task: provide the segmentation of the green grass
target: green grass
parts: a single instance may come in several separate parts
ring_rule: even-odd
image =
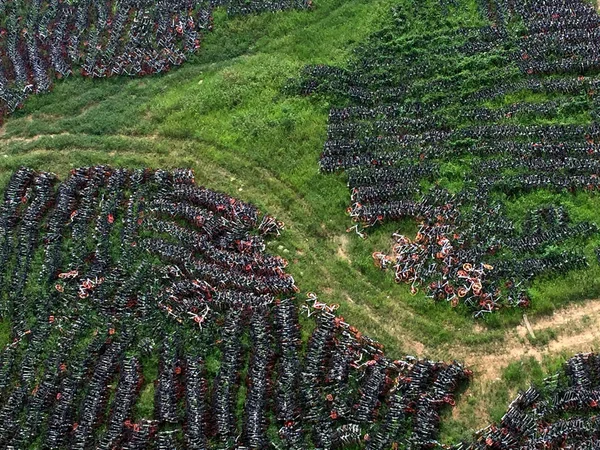
[[[73,77],[57,83],[53,92],[30,99],[24,109],[14,114],[0,130],[0,184],[4,184],[13,170],[22,165],[54,171],[64,177],[72,167],[100,164],[134,167],[192,167],[199,183],[254,203],[288,225],[281,237],[269,242],[269,251],[288,259],[290,272],[303,292],[316,291],[325,301],[342,305],[338,312],[359,329],[383,342],[393,357],[420,350],[420,356],[451,359],[448,348],[463,347],[463,354],[486,348],[521,320],[522,311],[510,310],[488,317],[482,333],[466,310],[451,310],[446,304],[434,304],[421,293],[412,297],[407,286],[395,284],[391,274],[379,271],[373,264],[371,252],[389,248],[391,233],[399,228],[414,233],[414,223],[388,224],[372,231],[365,241],[345,231],[352,224],[344,211],[350,201],[344,175],[320,175],[317,162],[325,139],[329,101],[323,97],[309,98],[285,96],[281,90],[289,78],[297,76],[305,65],[323,63],[344,66],[356,46],[384,23],[393,4],[406,4],[408,0],[318,0],[314,11],[295,11],[228,20],[222,10],[216,14],[214,32],[206,37],[200,54],[180,68],[163,75],[139,79],[116,78],[98,81]],[[588,269],[553,279],[539,279],[532,290],[533,304],[528,316],[547,314],[566,303],[600,295],[600,267],[593,263]],[[538,203],[557,199],[568,205],[574,219],[600,222],[599,198],[584,194],[556,196],[542,192],[512,202],[510,211],[516,215]],[[150,381],[157,367],[146,364],[138,414],[145,417],[152,412],[154,389]],[[475,14],[476,2],[472,0],[458,16],[445,18],[449,23],[480,24]],[[484,393],[497,408],[505,408],[509,396],[499,389]],[[443,431],[447,437],[460,438],[459,421],[450,421]],[[413,12],[424,18],[440,13],[424,3]],[[8,340],[8,325],[0,322],[0,345]],[[421,30],[430,30],[435,20],[422,20]],[[591,256],[596,242],[590,242],[585,249]],[[521,97],[517,96],[495,106],[507,105]],[[476,410],[463,421],[476,420]],[[540,101],[532,93],[527,101]],[[513,382],[510,372],[504,383]],[[450,174],[458,169],[449,165]]]
[[[6,321],[0,321],[0,348],[3,348],[9,343],[11,326],[10,322],[5,320]]]
[[[158,377],[158,359],[146,357],[141,360],[143,371],[143,384],[140,389],[139,397],[136,403],[134,415],[135,419],[152,417],[154,412],[154,401],[155,389],[154,382]]]
[[[433,348],[442,342],[462,341],[472,322],[467,315],[449,314],[446,305],[434,305],[420,296],[412,297],[405,286],[396,285],[390,275],[379,271],[372,263],[371,252],[387,247],[394,224],[375,230],[366,241],[345,232],[350,222],[344,211],[349,200],[344,175],[325,176],[318,172],[318,159],[324,141],[329,107],[327,100],[286,96],[280,91],[290,77],[297,76],[303,66],[316,63],[345,64],[356,44],[364,40],[388,15],[393,1],[383,0],[368,2],[323,0],[314,11],[289,12],[229,20],[221,12],[216,15],[215,32],[209,35],[200,54],[181,68],[165,75],[140,79],[89,80],[76,77],[57,83],[52,93],[32,98],[2,129],[0,157],[1,176],[5,181],[11,171],[23,164],[65,175],[72,167],[94,164],[163,167],[191,166],[195,171],[199,182],[257,204],[264,211],[275,215],[288,225],[285,234],[270,243],[270,251],[289,259],[289,269],[304,292],[317,291],[326,301],[343,304],[341,313],[356,325],[390,345],[398,355],[412,349],[402,344],[409,335]]]

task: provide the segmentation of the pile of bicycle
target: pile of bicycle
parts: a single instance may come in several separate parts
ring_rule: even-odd
[[[449,364],[411,358],[396,361],[385,356],[381,345],[364,335],[335,314],[336,305],[328,305],[311,293],[301,305],[292,296],[297,290],[293,278],[284,272],[285,260],[265,254],[265,236],[280,233],[284,224],[269,216],[262,216],[254,206],[197,185],[191,170],[127,170],[101,166],[74,169],[63,183],[54,175],[25,168],[17,170],[7,184],[0,212],[1,319],[11,324],[10,341],[0,354],[0,446],[4,447],[164,449],[181,448],[350,448],[357,445],[374,450],[409,445],[420,449],[437,445],[442,409],[453,405],[458,390],[469,380],[470,372],[455,362]],[[301,323],[314,320],[314,329],[305,350],[301,341]]]
[[[254,0],[250,2],[239,0],[161,0],[157,1],[141,0],[110,1],[86,0],[74,2],[55,0],[34,1],[28,0],[7,0],[0,2],[0,119],[23,105],[24,100],[31,94],[51,90],[54,78],[65,78],[78,71],[84,76],[98,78],[120,75],[139,76],[165,72],[183,63],[200,48],[204,34],[212,30],[213,23],[212,12],[214,7],[225,6],[231,16],[295,8],[309,8],[312,4],[310,0]]]
[[[204,33],[212,28],[211,6],[202,0],[181,1],[177,0],[108,2],[98,1],[64,2],[56,0],[33,2],[26,0],[12,0],[0,3],[0,14],[3,18],[0,31],[0,96],[3,113],[10,113],[20,106],[29,94],[48,91],[51,87],[53,79],[67,77],[79,70],[82,75],[92,77],[105,77],[120,75],[136,76],[167,71],[172,67],[181,64],[198,49]]]
[[[599,418],[600,392],[600,360],[598,354],[579,354],[568,360],[561,371],[546,379],[543,385],[538,387],[533,386],[517,395],[500,421],[478,432],[476,441],[469,445],[464,444],[454,447],[455,450],[516,449],[596,449],[600,440]]]
[[[221,6],[225,6],[227,9],[227,13],[231,16],[245,15],[264,12],[276,12],[288,9],[300,9],[309,8],[313,5],[312,0],[209,0],[212,7]]]
[[[473,375],[460,364],[406,358],[395,360],[385,355],[382,346],[336,315],[337,308],[309,292],[303,302],[292,298],[297,289],[283,259],[265,254],[265,238],[281,233],[285,225],[244,202],[197,185],[191,170],[128,170],[99,166],[74,169],[63,183],[54,175],[25,168],[17,170],[8,182],[0,210],[0,308],[2,320],[11,325],[9,342],[0,353],[0,447],[164,449],[183,448],[279,449],[334,448],[449,448],[438,441],[443,409],[454,407],[458,394]],[[552,390],[526,392],[514,403],[500,423],[479,432],[473,442],[456,448],[516,448],[527,439],[536,448],[556,448],[564,443],[596,439],[591,413],[597,408],[598,356],[585,354],[568,361],[565,376],[552,378],[548,383]],[[488,287],[489,274],[498,267],[457,265],[450,259],[461,252],[461,236],[449,235],[449,228],[441,223],[422,227],[416,242],[399,239],[396,251],[413,278],[420,260],[435,250],[433,258],[463,283],[453,287],[456,297],[487,302],[486,308],[493,309],[495,295]],[[587,231],[582,224],[570,227],[567,210],[548,206],[530,213],[525,221],[531,229],[540,229],[539,238],[512,242],[516,249],[528,248]],[[438,192],[430,215],[456,222],[455,197]],[[448,285],[435,287],[448,301],[453,294]],[[302,342],[303,326],[311,331],[306,347]],[[380,264],[391,264],[384,256]]]
[[[532,280],[541,275],[556,275],[588,265],[584,245],[599,233],[596,224],[573,222],[567,213],[558,220],[542,211],[556,212],[562,208],[548,203],[526,213],[537,218],[534,227],[516,220],[509,203],[541,190],[564,195],[584,191],[593,194],[600,188],[598,147],[600,127],[596,121],[600,78],[594,74],[598,58],[595,37],[599,29],[600,17],[589,3],[582,1],[536,1],[482,0],[478,2],[484,27],[446,28],[440,16],[440,29],[411,35],[409,23],[430,20],[433,11],[415,2],[393,10],[393,19],[358,48],[346,69],[321,65],[306,67],[300,79],[292,79],[288,88],[303,94],[323,94],[342,106],[330,110],[327,138],[320,161],[321,172],[347,171],[351,198],[348,214],[356,224],[349,229],[364,237],[368,227],[412,217],[417,223],[416,237],[395,234],[393,250],[373,253],[377,266],[395,271],[396,281],[409,283],[412,294],[422,290],[431,297],[455,306],[464,305],[478,317],[506,306],[527,306],[530,302],[527,291]],[[510,98],[523,91],[535,99],[516,103]],[[441,2],[444,10],[458,7],[450,2]]]

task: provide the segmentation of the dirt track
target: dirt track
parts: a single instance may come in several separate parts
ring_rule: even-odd
[[[499,377],[505,367],[525,356],[532,356],[540,362],[544,355],[556,354],[565,351],[572,353],[591,351],[600,340],[600,328],[593,326],[586,326],[586,323],[592,324],[600,322],[600,300],[591,300],[579,305],[571,306],[557,311],[553,316],[530,321],[535,334],[539,336],[541,332],[551,330],[556,334],[556,338],[551,340],[546,346],[536,346],[529,341],[527,328],[524,323],[515,329],[506,333],[504,343],[493,353],[474,352],[464,355],[463,361],[473,369],[481,380],[493,380]],[[453,353],[458,355],[462,352],[457,348]]]
[[[565,352],[567,356],[600,349],[600,329],[596,324],[600,322],[600,299],[591,300],[556,311],[552,316],[530,321],[534,334],[539,338],[544,332],[553,331],[554,337],[545,345],[535,345],[528,338],[528,331],[524,323],[505,334],[503,343],[499,345],[496,351],[486,352],[482,350],[465,352],[466,348],[458,347],[452,348],[448,351],[458,360],[463,362],[474,371],[474,380],[465,395],[478,400],[474,407],[477,416],[478,426],[483,427],[489,423],[488,408],[486,401],[486,394],[492,390],[493,384],[500,380],[503,372],[510,363],[518,361],[525,357],[532,357],[541,362],[544,356],[556,355]],[[457,406],[452,414],[455,419],[460,419],[465,412],[467,407],[467,399],[463,398],[457,402]]]

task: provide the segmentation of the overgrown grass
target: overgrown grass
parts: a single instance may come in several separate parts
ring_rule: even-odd
[[[10,337],[10,335],[11,325],[9,321],[0,321],[0,347],[3,348],[8,344]]]

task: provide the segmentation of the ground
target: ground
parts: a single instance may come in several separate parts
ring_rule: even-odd
[[[373,251],[388,248],[391,233],[398,228],[414,232],[414,223],[391,224],[372,231],[366,240],[345,231],[351,224],[345,212],[349,198],[344,175],[320,175],[317,163],[325,137],[329,104],[327,100],[285,95],[281,90],[288,78],[296,76],[305,64],[345,64],[355,46],[381,24],[394,0],[319,0],[314,11],[289,12],[229,20],[221,10],[216,14],[215,31],[207,37],[199,55],[179,69],[164,75],[140,79],[85,80],[78,76],[57,83],[53,92],[28,101],[0,130],[0,184],[4,184],[12,170],[22,165],[58,172],[63,178],[72,167],[97,164],[162,167],[193,167],[198,182],[253,203],[287,223],[283,236],[269,243],[269,251],[288,259],[290,272],[303,292],[315,291],[327,302],[340,304],[339,313],[359,329],[383,342],[392,356],[410,354],[437,359],[457,359],[475,370],[473,385],[460,398],[450,420],[444,422],[444,438],[454,439],[499,417],[515,390],[543,377],[574,352],[596,349],[599,333],[590,326],[600,315],[600,301],[583,301],[600,294],[600,268],[594,265],[582,273],[567,275],[561,280],[542,280],[534,287],[532,308],[526,311],[537,339],[530,337],[522,324],[523,310],[512,310],[477,323],[466,311],[454,311],[446,304],[435,304],[421,294],[411,296],[406,286],[394,284],[392,274],[380,272],[370,259]],[[575,197],[572,201],[585,212],[597,207],[600,200]]]

